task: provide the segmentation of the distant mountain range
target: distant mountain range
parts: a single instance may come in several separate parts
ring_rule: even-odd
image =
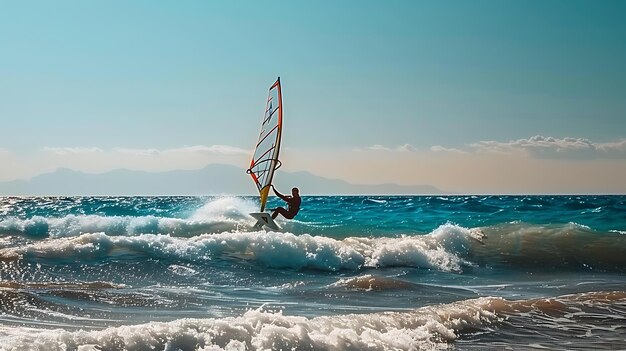
[[[54,196],[89,195],[96,196],[119,195],[217,195],[221,194],[244,195],[258,194],[250,178],[243,169],[230,165],[212,164],[198,170],[181,170],[161,172],[150,172],[119,169],[99,174],[91,174],[62,168],[50,173],[42,174],[31,179],[0,182],[0,196],[43,196],[47,195]],[[275,181],[276,188],[284,192],[289,192],[292,186],[298,186],[303,194],[441,194],[445,192],[432,186],[426,185],[407,186],[394,184],[381,184],[375,185],[353,184],[342,180],[325,178],[306,172],[286,172],[281,170]]]

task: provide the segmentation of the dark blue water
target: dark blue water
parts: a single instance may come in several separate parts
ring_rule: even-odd
[[[546,347],[550,349],[626,349],[626,196],[324,196],[303,198],[302,210],[294,221],[280,221],[282,232],[255,231],[248,213],[257,211],[256,197],[128,197],[0,198],[0,344],[9,349],[120,349],[323,349],[430,349],[440,347],[466,349]],[[267,207],[281,205],[274,198]]]

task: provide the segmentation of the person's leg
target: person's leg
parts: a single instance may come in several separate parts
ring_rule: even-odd
[[[288,211],[282,207],[279,207],[275,209],[272,215],[272,218],[275,219],[279,213],[280,214],[284,216],[282,217],[286,217],[287,214],[288,216]]]

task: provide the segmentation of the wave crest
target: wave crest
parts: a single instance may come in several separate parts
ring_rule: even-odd
[[[115,236],[147,234],[166,234],[187,237],[205,233],[217,233],[227,231],[233,231],[252,226],[255,221],[247,214],[254,211],[255,207],[252,201],[234,197],[223,197],[211,201],[195,211],[189,218],[172,218],[151,216],[116,216],[86,215],[67,215],[60,218],[35,216],[29,219],[9,218],[0,221],[0,235],[20,235],[28,238],[67,237],[78,236],[85,233],[95,233],[100,232]]]
[[[408,312],[384,312],[314,317],[287,316],[282,313],[260,309],[247,311],[241,316],[233,317],[201,319],[182,319],[169,322],[153,322],[137,325],[113,327],[102,330],[85,331],[37,330],[21,327],[0,330],[0,342],[11,350],[28,350],[35,344],[41,349],[54,351],[70,349],[93,350],[135,350],[158,349],[211,350],[265,350],[270,349],[325,350],[418,350],[447,348],[464,334],[480,330],[507,335],[506,328],[514,328],[514,333],[519,333],[520,320],[525,321],[527,332],[546,340],[546,323],[556,329],[576,326],[580,328],[611,333],[611,329],[594,327],[591,323],[601,313],[618,324],[623,318],[617,315],[626,308],[626,292],[622,291],[584,293],[548,298],[510,301],[502,298],[484,297],[419,308]],[[572,339],[572,334],[567,332],[551,341],[557,344]],[[532,325],[542,325],[538,329]]]
[[[600,269],[615,271],[624,271],[626,267],[626,236],[613,232],[604,233],[595,231],[588,227],[574,223],[570,223],[563,225],[537,225],[518,222],[482,228],[487,237],[482,245],[473,247],[472,261],[481,264],[501,264],[510,267],[521,267],[528,268],[539,267],[543,269],[554,268],[581,269],[587,270]]]
[[[459,271],[470,262],[460,258],[470,250],[472,235],[469,230],[458,226],[448,224],[440,227],[431,234],[393,238],[350,238],[339,240],[326,237],[275,232],[247,232],[211,234],[205,234],[189,238],[182,238],[165,235],[142,234],[137,236],[110,236],[104,233],[83,234],[77,237],[51,239],[37,242],[21,247],[0,249],[0,257],[5,258],[34,260],[41,259],[63,260],[70,257],[84,261],[93,261],[122,254],[176,260],[209,260],[215,256],[222,255],[255,261],[267,267],[300,269],[305,268],[333,271],[345,269],[354,270],[364,267],[380,267],[401,266],[429,268],[445,271]]]
[[[12,349],[24,349],[35,344],[46,350],[83,349],[126,350],[163,349],[216,350],[256,350],[279,349],[343,350],[431,349],[444,346],[457,338],[457,334],[468,328],[479,328],[497,316],[483,307],[491,300],[483,298],[419,309],[412,312],[387,312],[367,314],[356,314],[310,318],[284,315],[280,312],[264,311],[260,309],[248,311],[241,316],[216,319],[183,319],[170,322],[152,322],[140,325],[114,327],[99,331],[82,331],[70,332],[58,330],[46,331],[35,331],[24,328],[13,328],[4,337],[3,344]]]

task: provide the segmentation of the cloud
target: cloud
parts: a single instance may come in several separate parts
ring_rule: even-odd
[[[391,149],[382,145],[378,144],[376,144],[371,146],[366,148],[366,149],[370,150],[381,151],[391,151]]]
[[[142,156],[151,156],[162,155],[170,153],[199,153],[225,155],[250,155],[252,151],[233,146],[223,145],[214,145],[210,146],[200,145],[196,145],[192,146],[188,146],[179,148],[162,150],[154,149],[136,149],[116,148],[112,151],[126,154]]]
[[[85,154],[97,153],[101,153],[105,152],[101,149],[96,147],[44,147],[41,151],[53,153],[59,155]]]
[[[30,162],[37,165],[39,172],[32,172],[35,174],[62,167],[93,173],[105,172],[114,169],[128,169],[148,171],[163,171],[179,169],[196,169],[212,163],[243,165],[248,163],[252,151],[233,146],[223,145],[195,145],[176,148],[165,149],[149,148],[129,148],[119,147],[108,149],[96,147],[44,147],[29,160],[25,159],[22,163]]]
[[[161,150],[152,148],[146,149],[113,148],[114,152],[140,156],[154,156],[175,153],[199,153],[204,154],[227,155],[250,155],[252,151],[236,147],[225,145],[214,145],[210,146],[197,145],[193,146]]]
[[[584,160],[597,159],[626,159],[626,139],[608,142],[595,142],[589,139],[569,137],[560,138],[538,135],[530,137],[502,142],[494,140],[482,141],[455,148],[438,145],[431,146],[427,151],[432,153],[464,155],[486,153],[505,155],[518,154],[525,157],[544,159]],[[353,150],[359,152],[374,151],[400,154],[409,152],[414,153],[420,150],[410,144],[406,144],[394,147],[378,144],[363,148],[358,148]]]
[[[153,148],[140,149],[126,148],[114,148],[109,151],[96,147],[43,147],[42,151],[64,156],[71,155],[80,155],[110,153],[115,153],[138,156],[152,156],[163,155],[173,153],[195,153],[221,155],[250,155],[252,151],[232,146],[224,145],[211,145],[213,146],[198,145],[185,147],[160,150]]]
[[[139,156],[153,156],[157,155],[161,152],[160,151],[156,149],[140,149],[120,148],[114,148],[113,151],[117,153],[132,155]]]
[[[409,144],[405,144],[401,146],[400,146],[395,150],[400,151],[402,151],[415,152],[417,149],[411,145]]]
[[[599,144],[597,146],[598,149],[603,151],[610,152],[626,152],[626,139],[615,142],[611,142]]]
[[[379,144],[375,144],[366,148],[365,150],[379,151],[392,152],[414,152],[418,150],[413,146],[409,144],[406,144],[395,147],[387,147]],[[364,151],[361,149],[357,149],[357,151]]]
[[[433,146],[429,149],[433,152],[445,152],[450,153],[467,154],[468,152],[455,148],[448,148],[438,145],[434,145],[436,146]]]
[[[242,154],[249,155],[253,152],[250,150],[240,148],[226,145],[218,145],[208,146],[196,145],[198,146],[193,146],[174,149],[165,150],[164,152],[192,152],[205,153],[227,155],[238,155]]]
[[[597,143],[585,138],[576,138],[570,137],[560,138],[548,137],[537,135],[526,139],[511,140],[507,142],[489,141],[482,141],[469,145],[473,150],[480,152],[504,153],[523,152],[533,157],[544,158],[592,159],[597,158],[626,158],[626,140],[622,140],[614,142],[601,143]]]

